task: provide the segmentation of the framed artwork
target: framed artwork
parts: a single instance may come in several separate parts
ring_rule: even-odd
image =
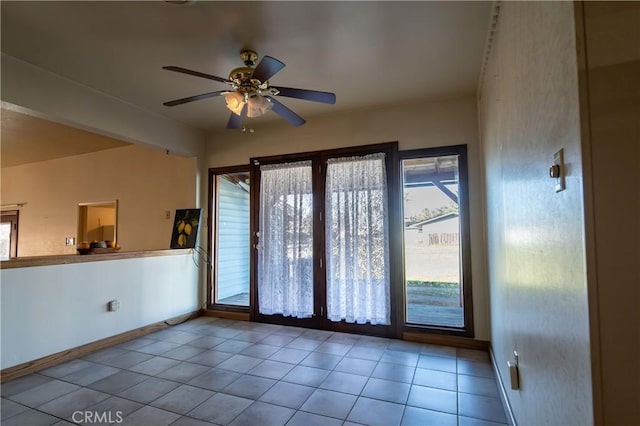
[[[197,208],[191,209],[180,209],[176,210],[170,246],[171,249],[195,248],[197,237],[197,231],[199,226],[200,220],[201,209]]]

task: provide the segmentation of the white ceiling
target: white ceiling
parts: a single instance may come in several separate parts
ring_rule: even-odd
[[[176,5],[161,1],[128,2],[21,2],[1,1],[1,49],[5,53],[145,109],[205,130],[224,128],[229,115],[222,98],[212,98],[174,107],[164,107],[161,102],[226,88],[224,84],[164,70],[162,66],[175,65],[227,78],[230,69],[243,65],[238,55],[243,47],[280,59],[287,66],[269,81],[275,85],[336,92],[336,106],[284,98],[282,102],[307,119],[317,114],[398,103],[408,99],[434,99],[474,94],[476,90],[490,14],[491,2],[213,2],[197,1]],[[268,119],[279,119],[274,113]]]

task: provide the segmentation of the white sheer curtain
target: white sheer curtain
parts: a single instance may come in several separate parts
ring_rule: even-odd
[[[385,157],[383,153],[359,157],[332,159],[328,161],[326,184],[326,205],[327,307],[328,318],[333,321],[345,320],[350,323],[390,324],[390,294],[387,186],[385,163]]]
[[[261,166],[259,231],[258,280],[258,294],[259,312],[266,315],[279,314],[301,318],[311,317],[313,313],[313,223],[312,161]]]

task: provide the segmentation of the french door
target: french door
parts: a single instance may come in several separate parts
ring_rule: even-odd
[[[394,191],[388,191],[397,183],[397,143],[376,145],[355,149],[343,149],[296,155],[252,159],[254,182],[252,187],[253,213],[252,233],[253,243],[252,318],[258,321],[396,337],[400,326],[397,287],[398,263],[392,254],[399,251],[393,247],[399,242],[390,236],[400,234],[394,228],[397,218],[391,206],[398,202]]]

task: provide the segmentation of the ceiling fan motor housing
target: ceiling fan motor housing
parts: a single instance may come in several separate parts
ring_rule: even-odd
[[[229,80],[233,83],[233,87],[240,92],[251,94],[259,94],[268,88],[268,81],[261,81],[252,77],[255,70],[254,65],[258,57],[257,53],[249,50],[245,50],[240,53],[241,58],[245,64],[245,66],[236,68],[231,71],[229,75]]]
[[[232,70],[229,75],[229,80],[235,83],[236,85],[241,86],[249,81],[250,84],[254,68],[248,67],[240,67]]]

